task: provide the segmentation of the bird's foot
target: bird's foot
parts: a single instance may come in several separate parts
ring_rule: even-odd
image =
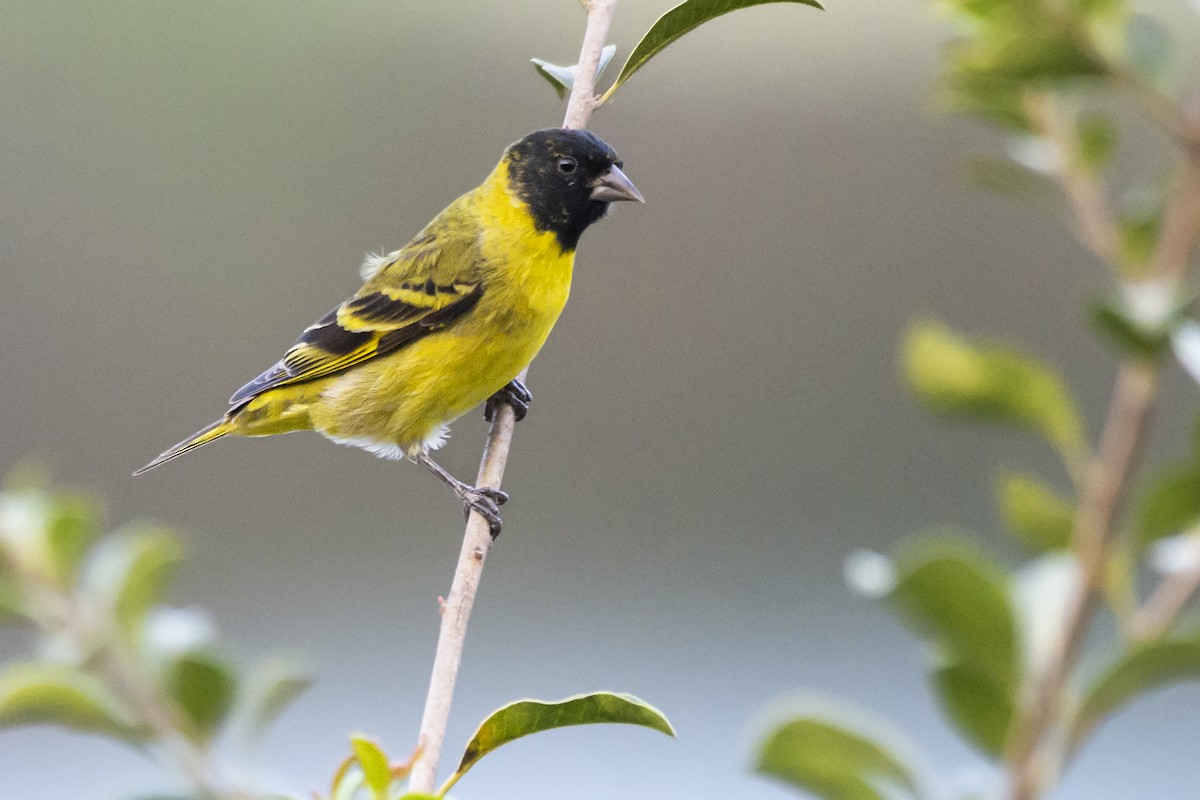
[[[464,484],[455,491],[464,504],[464,515],[469,518],[470,512],[474,511],[478,513],[488,522],[493,541],[499,536],[502,526],[502,520],[499,514],[499,507],[508,501],[509,495],[502,490],[486,487],[474,487]]]
[[[485,406],[484,415],[486,421],[490,422],[494,421],[497,408],[501,404],[507,404],[513,409],[515,418],[518,422],[524,419],[528,412],[532,399],[532,395],[524,383],[514,378],[504,387],[489,398]]]

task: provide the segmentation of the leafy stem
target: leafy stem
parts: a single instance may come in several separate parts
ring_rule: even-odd
[[[473,511],[469,517],[451,589],[443,607],[439,638],[418,741],[418,752],[412,768],[409,789],[415,793],[432,793],[436,784],[437,772],[468,623],[486,559],[493,544],[487,520]],[[589,0],[585,5],[587,20],[577,71],[563,124],[565,128],[585,128],[596,105],[595,74],[618,0]],[[513,437],[515,418],[511,408],[501,404],[491,425],[476,482],[477,486],[500,487]],[[528,374],[526,369],[517,378],[523,382]]]

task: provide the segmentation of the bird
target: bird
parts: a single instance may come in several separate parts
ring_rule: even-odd
[[[235,392],[223,417],[168,449],[132,474],[137,475],[226,436],[265,436],[310,429],[337,443],[362,448],[382,458],[419,463],[452,489],[468,516],[472,509],[484,516],[494,538],[503,524],[498,509],[509,497],[498,488],[476,487],[454,477],[429,456],[446,442],[450,423],[484,402],[489,422],[502,402],[512,406],[517,419],[523,418],[533,397],[517,377],[541,349],[568,300],[577,245],[583,232],[605,215],[613,201],[644,201],[613,148],[589,131],[552,128],[530,133],[506,148],[497,166],[480,185],[453,201],[404,246],[385,255],[368,255],[360,270],[364,283],[355,294],[307,328],[279,361]]]

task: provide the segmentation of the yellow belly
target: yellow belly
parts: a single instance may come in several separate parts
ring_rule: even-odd
[[[543,272],[553,272],[555,279],[538,281],[534,292],[520,282],[510,286],[489,286],[479,304],[448,329],[431,334],[394,353],[367,362],[329,379],[308,411],[313,429],[336,441],[363,447],[385,457],[413,456],[422,449],[435,449],[445,440],[446,425],[476,407],[514,378],[537,355],[566,303],[570,283],[571,255],[555,259],[565,263],[543,264]]]

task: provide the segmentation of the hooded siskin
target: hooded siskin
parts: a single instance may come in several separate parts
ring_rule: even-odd
[[[480,186],[455,200],[404,247],[385,256],[370,257],[361,269],[365,283],[356,294],[307,328],[280,361],[233,394],[225,417],[158,456],[134,475],[226,435],[261,436],[312,429],[339,443],[354,445],[386,458],[419,457],[444,443],[448,424],[506,386],[538,353],[567,302],[577,242],[585,229],[606,214],[610,201],[643,199],[619,168],[623,165],[609,146],[587,131],[550,129],[534,132],[507,148],[499,164]]]

